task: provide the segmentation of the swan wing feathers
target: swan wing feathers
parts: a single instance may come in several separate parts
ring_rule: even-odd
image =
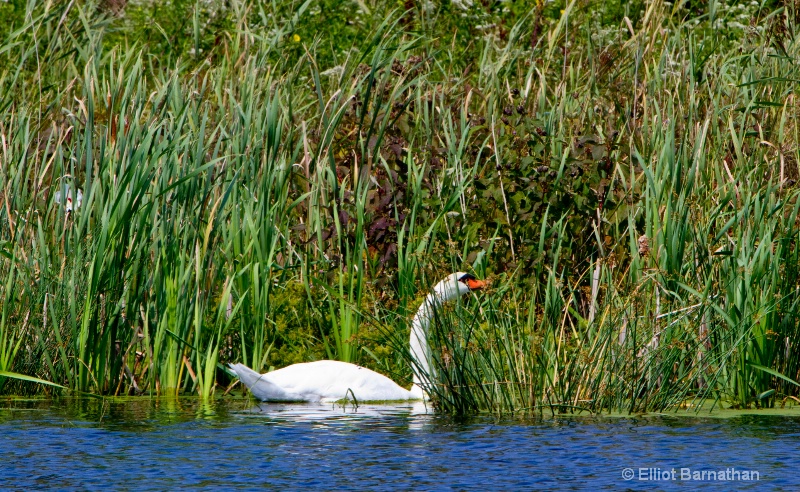
[[[411,392],[399,386],[387,377],[366,368],[343,362],[326,360],[292,365],[285,368],[261,375],[240,364],[232,366],[242,380],[251,390],[256,397],[265,401],[289,398],[294,401],[334,401],[354,398],[358,401],[384,401],[413,399]],[[245,372],[245,379],[239,371],[239,365],[250,372]],[[248,381],[252,381],[254,385],[250,385]]]

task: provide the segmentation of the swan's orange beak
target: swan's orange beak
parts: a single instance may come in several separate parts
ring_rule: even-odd
[[[475,279],[468,279],[467,278],[466,283],[470,290],[479,290],[483,289],[486,285],[487,284],[483,281]]]

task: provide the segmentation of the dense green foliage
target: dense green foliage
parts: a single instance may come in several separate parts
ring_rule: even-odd
[[[0,349],[0,392],[54,391],[9,373],[40,378],[83,393],[210,394],[231,381],[222,363],[243,362],[258,370],[327,357],[366,364],[402,382],[411,380],[407,345],[409,318],[431,284],[454,270],[471,271],[490,280],[492,288],[440,313],[432,328],[437,384],[433,403],[448,413],[659,409],[710,401],[736,407],[779,405],[800,393],[800,322],[798,89],[798,4],[788,2],[539,2],[461,1],[149,2],[18,2],[0,4]]]

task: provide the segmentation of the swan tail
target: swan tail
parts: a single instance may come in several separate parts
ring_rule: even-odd
[[[271,382],[263,375],[240,363],[229,364],[229,367],[236,373],[240,380],[251,392],[257,399],[264,401],[291,401],[296,399],[282,388]]]

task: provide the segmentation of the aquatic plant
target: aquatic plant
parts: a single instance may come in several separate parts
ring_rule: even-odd
[[[39,378],[85,393],[212,394],[231,380],[222,363],[239,361],[258,371],[325,357],[367,365],[409,383],[408,322],[433,281],[452,271],[472,271],[493,284],[487,293],[438,313],[432,326],[434,405],[446,412],[643,411],[710,402],[732,406],[772,406],[798,396],[798,196],[797,7],[724,3],[535,2],[533,6],[417,5],[402,13],[383,2],[347,3],[308,0],[296,6],[240,1],[220,10],[211,2],[96,5],[82,2],[29,3],[24,9],[0,5],[0,98],[0,372]],[[56,391],[18,378],[0,378],[2,392]],[[81,191],[68,210],[66,189]]]

